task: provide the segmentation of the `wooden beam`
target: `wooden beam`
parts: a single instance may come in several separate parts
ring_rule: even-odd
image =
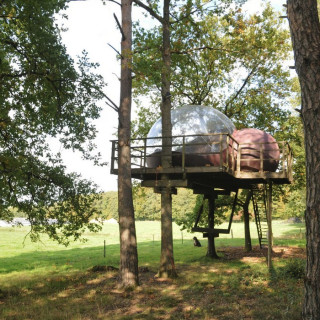
[[[204,187],[200,188],[197,188],[193,189],[193,193],[196,194],[202,194],[207,195],[205,194],[210,194],[210,195],[214,193],[217,195],[230,195],[231,191],[229,190],[218,190],[211,187],[206,188]]]
[[[165,191],[166,192],[167,192],[166,187],[154,187],[154,193],[156,193],[160,194]],[[177,195],[177,189],[175,188],[170,188],[170,193],[176,195]]]
[[[194,227],[193,229],[192,227],[192,232],[197,232],[211,234],[215,237],[219,237],[219,233],[223,233],[219,231],[221,230],[225,230],[223,229],[215,229],[200,227]]]
[[[203,233],[203,238],[208,238],[209,237],[209,233]],[[216,237],[219,237],[219,234],[216,235],[214,237],[218,238]]]
[[[175,187],[186,187],[188,186],[188,182],[185,178],[185,180],[170,180],[166,181],[160,180],[145,180],[141,182],[141,186],[144,187],[170,187],[168,188]]]

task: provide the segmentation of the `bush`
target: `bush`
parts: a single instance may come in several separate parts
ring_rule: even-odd
[[[288,278],[300,279],[304,278],[305,272],[305,260],[299,259],[290,259],[286,262],[285,266],[281,267],[280,272],[280,276],[286,278],[290,277]]]

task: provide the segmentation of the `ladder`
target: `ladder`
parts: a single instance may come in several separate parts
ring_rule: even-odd
[[[267,247],[268,243],[268,231],[267,214],[268,210],[267,205],[267,186],[265,185],[257,185],[253,187],[252,188],[252,199],[256,224],[258,236],[260,248]]]

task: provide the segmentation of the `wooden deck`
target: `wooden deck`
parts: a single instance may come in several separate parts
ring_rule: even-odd
[[[263,158],[263,147],[260,143],[258,150],[260,153],[258,158],[253,160],[260,163],[260,170],[256,172],[241,170],[242,161],[248,161],[241,157],[241,144],[238,144],[229,134],[219,134],[218,140],[217,138],[213,144],[218,144],[220,148],[217,153],[221,160],[219,165],[189,166],[185,166],[185,159],[188,155],[183,153],[186,147],[191,145],[185,143],[185,137],[173,137],[177,142],[180,138],[181,143],[176,143],[173,147],[182,151],[181,161],[180,165],[165,169],[160,166],[156,168],[151,168],[147,166],[147,160],[151,153],[157,146],[148,147],[148,143],[147,139],[131,140],[131,153],[132,161],[131,170],[132,178],[137,179],[142,181],[142,186],[155,188],[168,187],[176,188],[179,187],[190,188],[195,190],[200,189],[208,190],[217,188],[227,190],[234,191],[238,189],[248,189],[257,184],[264,184],[271,182],[274,184],[290,184],[292,181],[292,154],[289,145],[285,142],[278,142],[280,155],[278,159],[274,159],[280,164],[275,172],[263,171],[263,163],[268,160]],[[112,145],[111,174],[118,174],[117,163],[118,159],[117,154],[117,141],[113,140]],[[160,180],[163,173],[169,175],[169,181],[164,185],[165,182]],[[230,148],[223,148],[221,141],[225,141]]]

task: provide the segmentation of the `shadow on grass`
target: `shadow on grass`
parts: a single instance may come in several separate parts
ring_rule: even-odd
[[[203,256],[194,263],[177,265],[179,277],[173,280],[162,280],[155,277],[155,272],[151,271],[140,274],[141,285],[138,289],[131,291],[120,290],[117,286],[117,272],[92,273],[87,271],[71,275],[50,277],[37,282],[32,286],[11,292],[3,300],[4,304],[0,305],[3,319],[11,320],[16,319],[111,319],[115,320],[146,319],[249,319],[300,319],[300,313],[302,297],[302,284],[298,281],[279,279],[277,283],[270,281],[266,265],[257,263],[253,264],[235,259],[231,261],[226,259],[212,260]]]

